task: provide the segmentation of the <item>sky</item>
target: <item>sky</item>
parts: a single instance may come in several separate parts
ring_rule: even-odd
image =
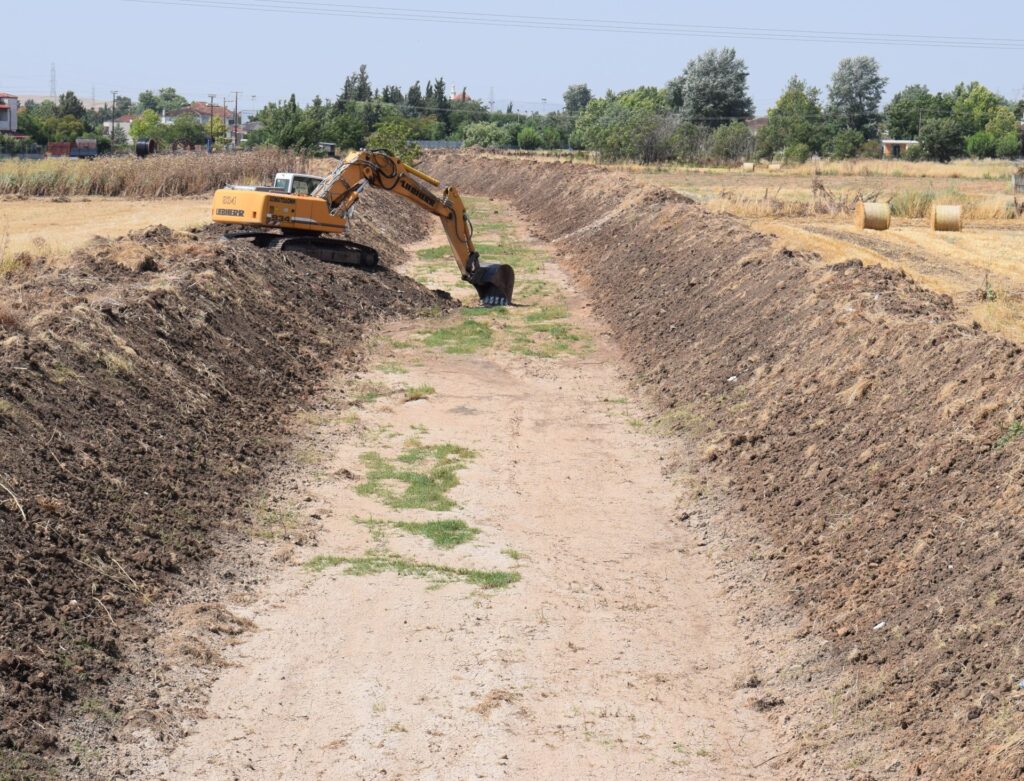
[[[349,73],[366,63],[373,85],[422,83],[442,75],[450,87],[465,88],[472,97],[529,112],[559,108],[566,85],[585,81],[597,95],[643,85],[662,86],[698,54],[711,47],[734,46],[748,66],[750,91],[760,115],[772,105],[793,73],[824,89],[841,57],[874,55],[889,80],[888,95],[911,83],[924,83],[934,90],[947,90],[958,82],[977,80],[1013,100],[1024,97],[1024,1],[988,0],[982,13],[965,13],[963,4],[908,2],[899,3],[745,2],[661,2],[638,0],[625,4],[599,0],[501,3],[461,0],[394,0],[356,5],[324,0],[93,0],[88,2],[5,2],[5,43],[0,59],[0,93],[49,95],[51,63],[55,66],[58,93],[71,89],[82,98],[108,99],[112,90],[135,97],[143,90],[172,85],[193,100],[238,95],[243,111],[295,95],[303,104],[317,95],[334,98]],[[826,40],[833,33],[1015,39],[1005,48],[887,45],[874,40]],[[579,29],[590,22],[559,23],[560,29],[535,29],[536,21],[494,17],[488,25],[466,23],[474,13],[621,21],[644,25],[645,34]],[[663,34],[682,25],[733,28],[696,35]],[[804,40],[779,40],[779,32],[751,34],[754,29],[791,30]],[[280,11],[255,10],[269,5]]]

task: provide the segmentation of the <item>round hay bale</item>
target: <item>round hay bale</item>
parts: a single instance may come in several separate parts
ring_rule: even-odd
[[[742,171],[747,173],[754,172],[755,168],[755,164],[751,162],[747,162],[742,164]]]
[[[855,222],[857,228],[883,231],[889,229],[891,222],[891,211],[889,203],[863,202],[858,202],[856,207]]]
[[[931,226],[934,231],[953,232],[958,232],[962,230],[962,213],[963,209],[961,205],[936,205],[932,205],[931,216]]]
[[[783,165],[780,163],[772,163],[768,165],[768,170],[772,172],[777,172],[783,169]]]

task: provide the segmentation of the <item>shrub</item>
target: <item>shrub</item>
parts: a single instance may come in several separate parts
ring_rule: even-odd
[[[966,146],[967,152],[971,157],[980,158],[990,158],[996,155],[996,140],[991,134],[986,131],[980,131],[973,134],[967,138]]]
[[[927,120],[922,126],[918,139],[925,157],[942,162],[948,162],[962,153],[964,144],[964,140],[958,123],[951,117]]]
[[[996,141],[994,153],[996,157],[1003,158],[1016,158],[1020,156],[1021,152],[1021,139],[1017,134],[1012,132],[1003,135]]]
[[[911,162],[922,161],[926,157],[923,146],[918,144],[908,146],[902,155],[902,159]]]
[[[542,136],[537,129],[531,126],[525,126],[519,132],[517,136],[517,143],[520,149],[527,150],[533,150],[539,148],[543,142]]]
[[[511,145],[512,139],[510,132],[505,128],[493,122],[479,122],[466,125],[463,129],[463,136],[466,146],[471,147],[475,146],[487,148],[496,147],[506,147]]]
[[[811,154],[810,146],[804,143],[795,143],[786,147],[784,151],[784,159],[786,163],[795,164],[801,164],[806,162],[809,158]]]
[[[832,138],[828,146],[828,152],[829,156],[835,159],[848,159],[856,157],[865,140],[863,134],[859,131],[847,128],[839,131]]]
[[[715,130],[711,138],[711,154],[717,160],[725,162],[742,160],[752,153],[752,145],[753,137],[745,123],[741,122],[735,122],[728,125],[723,125]]]
[[[866,140],[860,147],[858,151],[858,157],[865,158],[881,159],[883,156],[883,149],[880,140]]]

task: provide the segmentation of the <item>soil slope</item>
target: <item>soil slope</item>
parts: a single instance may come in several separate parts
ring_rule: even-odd
[[[642,186],[629,177],[569,163],[538,163],[448,153],[431,155],[429,169],[467,191],[510,199],[543,237],[556,241],[664,413],[681,434],[706,439],[705,457],[738,511],[732,523],[749,541],[745,555],[771,563],[771,576],[808,620],[808,631],[826,642],[832,682],[810,695],[802,740],[846,752],[848,773],[871,777],[1016,778],[1024,769],[1020,715],[1024,654],[1018,641],[1024,628],[1021,570],[1024,455],[1021,347],[976,329],[958,326],[952,301],[916,286],[897,272],[852,261],[816,269],[812,257],[772,250],[770,239],[727,217],[708,214],[674,192]],[[793,751],[794,773],[802,759]]]
[[[326,370],[355,363],[362,330],[384,317],[408,315],[447,302],[416,283],[385,268],[373,273],[323,264],[301,255],[262,252],[250,246],[220,241],[215,229],[181,234],[159,226],[118,240],[98,239],[77,253],[68,267],[55,269],[27,255],[19,258],[20,269],[5,278],[0,314],[0,596],[0,776],[32,772],[38,755],[56,742],[49,722],[58,707],[111,680],[125,643],[138,641],[141,630],[133,620],[144,605],[160,602],[180,584],[202,577],[201,563],[235,521],[249,489],[278,451],[282,417]],[[394,201],[367,196],[352,238],[376,245],[389,266],[405,258],[398,241],[425,235],[423,216],[409,210],[396,222]]]

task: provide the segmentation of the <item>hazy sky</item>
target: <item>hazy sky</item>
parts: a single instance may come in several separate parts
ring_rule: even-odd
[[[403,87],[442,75],[450,86],[466,87],[472,96],[528,111],[559,107],[566,84],[586,81],[597,94],[647,84],[660,86],[682,70],[688,60],[708,47],[734,46],[750,68],[750,88],[760,114],[770,106],[794,72],[824,88],[839,58],[866,53],[879,58],[891,92],[916,81],[944,91],[960,80],[978,80],[1014,100],[1024,96],[1024,40],[1017,39],[1015,50],[896,46],[857,42],[787,41],[743,38],[741,31],[696,37],[498,26],[297,14],[295,8],[399,14],[385,9],[411,9],[419,12],[488,13],[644,22],[659,30],[668,24],[942,36],[1024,38],[1024,1],[988,0],[982,13],[966,13],[963,4],[908,2],[897,3],[741,2],[734,0],[695,3],[636,0],[627,4],[592,0],[555,3],[532,0],[497,3],[463,0],[438,0],[436,6],[413,0],[343,6],[333,0],[303,3],[277,0],[276,7],[293,9],[285,14],[254,11],[251,6],[269,0],[215,0],[233,8],[190,7],[174,0],[164,5],[115,0],[11,2],[4,2],[4,47],[0,59],[0,91],[24,94],[49,94],[51,61],[56,67],[58,92],[73,89],[80,97],[105,99],[113,89],[134,96],[144,89],[170,85],[194,99],[240,91],[240,106],[246,109],[295,94],[304,103],[317,94],[334,98],[346,75],[365,62],[375,87],[395,82]]]

